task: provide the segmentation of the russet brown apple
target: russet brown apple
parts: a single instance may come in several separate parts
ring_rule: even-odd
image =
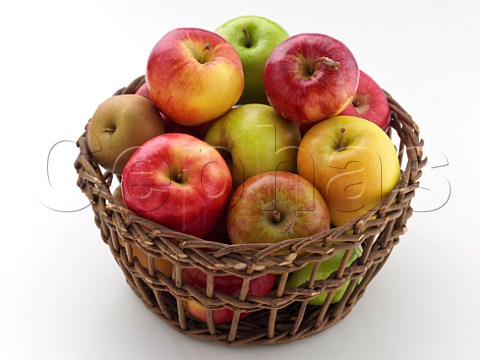
[[[108,170],[118,175],[121,175],[125,165],[136,149],[146,141],[156,136],[164,133],[165,129],[162,120],[158,111],[153,103],[144,97],[132,94],[126,94],[113,96],[107,99],[99,105],[88,125],[87,132],[87,143],[90,151],[99,164]]]

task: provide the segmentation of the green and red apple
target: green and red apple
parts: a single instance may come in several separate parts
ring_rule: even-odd
[[[146,81],[151,99],[161,112],[170,119],[179,124],[189,126],[199,125],[212,120],[220,116],[230,109],[239,99],[244,87],[244,75],[241,61],[234,47],[219,35],[206,30],[193,28],[180,28],[171,31],[161,38],[151,51],[148,60],[146,75]]]
[[[239,55],[243,65],[245,80],[245,86],[239,104],[258,103],[268,104],[263,82],[263,75],[266,62],[273,49],[281,42],[289,37],[289,34],[279,25],[273,21],[259,16],[241,16],[228,21],[220,26],[215,31],[233,45]]]
[[[136,95],[129,95],[125,94],[113,96],[107,99],[99,105],[88,125],[87,134],[87,143],[90,151],[99,164],[108,170],[118,175],[121,175],[125,165],[130,157],[136,149],[146,141],[156,136],[164,133],[165,129],[160,115],[154,104],[144,97]]]
[[[270,104],[281,116],[298,123],[307,123],[319,121],[338,114],[352,101],[357,89],[359,78],[359,71],[357,63],[348,47],[336,39],[326,35],[308,33],[310,34],[300,34],[287,38],[275,48],[269,57],[265,66],[264,77],[265,91]]]
[[[217,148],[226,159],[229,164],[232,174],[234,187],[237,187],[247,179],[256,174],[269,171],[286,171],[295,172],[296,166],[297,148],[300,142],[300,134],[297,125],[279,116],[272,107],[262,104],[245,104],[232,109],[214,122],[209,129],[205,138],[206,142]]]
[[[330,220],[329,211],[325,202],[321,195],[313,185],[305,179],[293,173],[280,171],[272,171],[253,176],[235,191],[230,201],[230,205],[227,214],[227,229],[230,240],[234,244],[259,243],[276,243],[287,239],[304,237],[327,230],[330,226]]]
[[[340,250],[331,257],[320,264],[315,275],[315,280],[325,280],[332,276],[339,268],[346,251],[344,250]],[[314,268],[314,263],[310,263],[301,269],[290,274],[286,283],[286,288],[296,288],[304,284],[309,282],[312,273]],[[308,305],[323,305],[329,293],[325,291],[316,296],[308,301]],[[360,246],[354,248],[349,257],[345,265],[349,266],[362,255],[363,251],[362,247]],[[339,302],[346,290],[350,282],[349,280],[335,292],[331,301],[332,304]]]
[[[348,116],[336,116],[320,122],[307,131],[300,144],[298,151],[297,165],[299,174],[314,184],[324,198],[329,208],[332,223],[336,226],[340,226],[385,204],[386,199],[394,189],[400,180],[400,167],[396,150],[391,140],[383,130],[372,122],[364,119]]]

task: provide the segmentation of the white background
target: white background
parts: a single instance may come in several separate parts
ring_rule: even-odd
[[[0,60],[1,177],[0,296],[0,359],[233,359],[256,358],[297,359],[311,357],[327,359],[480,359],[480,299],[479,162],[478,158],[480,59],[478,40],[480,33],[480,2],[472,0],[440,1],[255,1],[97,1],[89,0],[73,2],[48,0],[4,2],[0,6],[1,53]],[[128,286],[94,225],[92,209],[71,212],[86,206],[86,198],[75,185],[76,175],[73,164],[77,151],[73,143],[81,134],[84,126],[100,102],[144,72],[147,57],[156,40],[175,27],[199,27],[211,30],[232,17],[249,14],[262,15],[280,23],[289,33],[322,32],[338,38],[350,47],[360,66],[405,107],[421,127],[429,161],[422,182],[414,202],[416,212],[408,224],[408,231],[351,315],[328,331],[289,345],[231,348],[188,338],[169,328],[144,308]],[[47,159],[50,150],[58,142],[51,152],[48,183]]]

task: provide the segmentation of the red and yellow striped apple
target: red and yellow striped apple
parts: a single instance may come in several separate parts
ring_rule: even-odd
[[[162,113],[172,120],[182,125],[192,126],[201,124],[217,118],[229,110],[241,96],[244,86],[244,75],[241,61],[234,47],[220,36],[207,30],[192,28],[180,28],[171,31],[161,38],[154,47],[149,55],[146,74],[146,80],[151,99]]]

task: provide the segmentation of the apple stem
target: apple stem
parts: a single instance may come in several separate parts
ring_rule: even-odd
[[[337,151],[342,151],[346,149],[345,144],[344,136],[345,128],[341,128],[340,131],[341,133],[339,147],[338,146]]]
[[[352,100],[352,104],[355,108],[356,107],[360,106],[360,101],[356,100],[354,100],[353,102]]]
[[[277,210],[274,210],[273,213],[273,220],[277,223],[279,223],[282,219],[281,213]]]
[[[248,48],[250,48],[252,44],[251,45],[251,41],[247,28],[245,27],[244,26],[242,30],[244,34],[246,39],[246,44],[244,45]]]
[[[182,184],[186,183],[187,178],[186,177],[188,173],[188,171],[187,169],[183,169],[177,176],[177,182]]]
[[[114,128],[103,128],[102,132],[104,132],[102,133],[108,132],[112,133],[115,132],[116,129]]]
[[[202,64],[204,64],[206,59],[207,52],[212,49],[212,48],[211,44],[207,43],[204,48],[203,51],[200,56],[199,62]]]
[[[328,68],[332,70],[336,70],[340,67],[340,63],[331,59],[331,58],[325,56],[320,58],[321,63],[328,66]]]

